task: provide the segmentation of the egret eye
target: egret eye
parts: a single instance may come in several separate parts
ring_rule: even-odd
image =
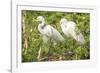
[[[43,21],[38,21],[38,24],[41,24],[42,22]]]

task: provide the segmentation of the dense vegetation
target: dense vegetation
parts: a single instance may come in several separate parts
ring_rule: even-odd
[[[23,10],[22,13],[22,62],[26,62],[43,61],[51,61],[68,60],[80,60],[89,59],[90,57],[90,14],[88,13],[84,13],[68,12],[55,12],[39,11],[35,11]],[[58,43],[56,44],[58,45],[53,45],[53,44],[50,40],[47,44],[43,43],[42,37],[37,28],[38,28],[38,24],[36,20],[37,16],[41,16],[40,15],[44,16],[45,18],[46,23],[49,24],[58,30],[66,40],[64,41],[66,42]],[[85,39],[85,44],[83,45],[81,45],[74,40],[74,39],[66,37],[62,32],[61,29],[59,22],[62,17],[64,17],[69,20],[74,21],[77,25],[78,28],[83,35]]]

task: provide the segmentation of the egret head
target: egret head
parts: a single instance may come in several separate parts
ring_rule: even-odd
[[[60,24],[67,23],[67,19],[63,18],[60,20]]]
[[[39,16],[38,15],[37,20],[39,23],[43,23],[44,21],[44,17],[43,16]]]

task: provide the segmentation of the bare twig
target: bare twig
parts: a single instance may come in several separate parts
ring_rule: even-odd
[[[38,52],[37,60],[40,61],[41,51],[41,46]]]

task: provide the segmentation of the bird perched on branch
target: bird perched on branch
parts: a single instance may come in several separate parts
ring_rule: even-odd
[[[60,42],[64,41],[64,39],[60,33],[53,27],[51,25],[47,25],[45,24],[45,20],[43,16],[38,16],[37,19],[38,23],[39,21],[38,29],[40,33],[41,33],[43,37],[43,41],[46,43],[49,41],[47,40],[51,40],[50,39],[54,41],[55,42]]]
[[[61,28],[63,32],[67,37],[71,37],[77,41],[78,43],[83,44],[85,43],[85,40],[83,35],[81,34],[83,33],[80,33],[77,27],[75,22],[71,21],[66,20],[68,19],[62,18],[60,21]]]

